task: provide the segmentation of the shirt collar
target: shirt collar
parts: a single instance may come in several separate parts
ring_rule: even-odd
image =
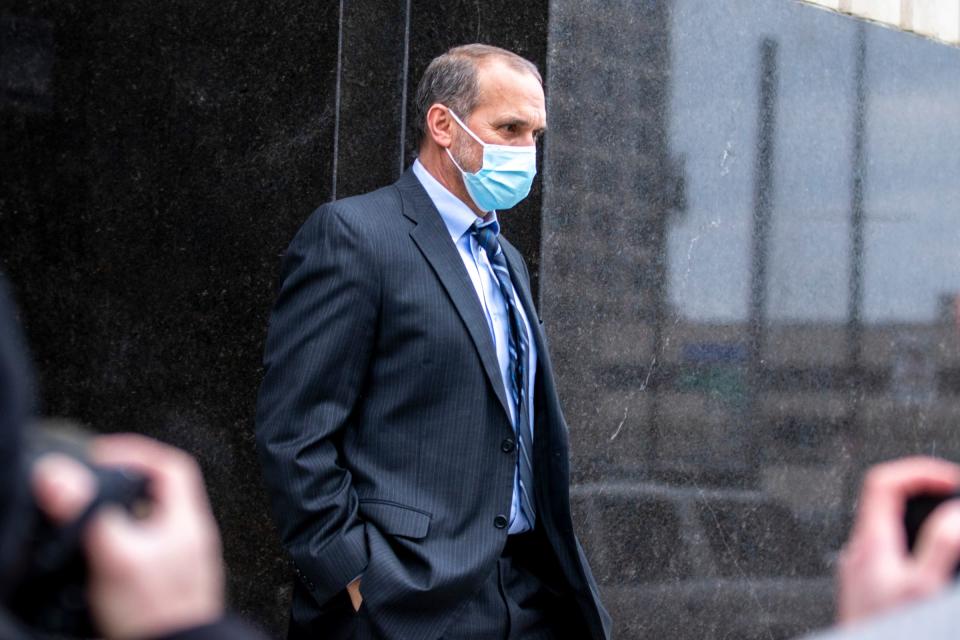
[[[455,244],[480,218],[463,202],[448,190],[435,178],[427,170],[418,159],[413,162],[412,169],[438,211]],[[499,234],[499,225],[495,211],[491,211],[482,220],[484,225],[492,223],[494,232]]]

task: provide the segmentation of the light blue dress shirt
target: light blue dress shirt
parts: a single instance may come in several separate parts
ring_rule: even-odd
[[[508,309],[494,272],[485,253],[469,230],[477,219],[476,214],[463,202],[449,191],[427,171],[417,159],[411,168],[437,209],[451,236],[475,289],[488,323],[488,327],[494,341],[503,384],[508,396],[511,383],[509,348],[510,317]],[[534,387],[537,359],[537,351],[530,325],[521,302],[518,297],[514,304],[520,312],[523,328],[527,332],[528,356],[527,369],[529,378],[527,391],[528,413],[533,425],[534,409]],[[521,495],[519,469],[515,469],[513,494],[508,533],[513,534],[530,530],[530,525],[520,508]],[[516,423],[515,407],[510,402],[511,425]],[[496,212],[491,210],[483,220],[496,220]],[[531,486],[529,495],[535,494]]]

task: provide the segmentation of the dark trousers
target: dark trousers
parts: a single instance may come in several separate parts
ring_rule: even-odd
[[[474,595],[463,602],[453,614],[441,640],[574,640],[591,637],[585,630],[580,609],[559,574],[559,569],[546,540],[537,532],[510,536],[497,564]],[[376,637],[370,629],[364,606],[358,613],[354,613],[348,594],[344,591],[323,605],[323,623],[300,626],[291,622],[288,640],[363,640]]]
[[[582,624],[578,608],[558,579],[555,562],[544,538],[533,532],[510,536],[504,550],[495,567],[473,598],[466,601],[454,615],[452,621],[443,636],[443,640],[563,640],[587,637]]]

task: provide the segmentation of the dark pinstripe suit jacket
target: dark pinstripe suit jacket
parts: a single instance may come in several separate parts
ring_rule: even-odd
[[[298,573],[292,613],[294,625],[323,632],[324,605],[362,573],[363,615],[377,636],[407,640],[440,637],[458,605],[469,598],[493,568],[508,534],[493,524],[498,515],[509,515],[517,450],[503,452],[501,444],[512,432],[494,347],[479,300],[442,219],[414,174],[409,170],[392,186],[322,206],[302,227],[284,257],[281,288],[271,317],[265,355],[266,371],[257,407],[257,442],[280,533]],[[530,293],[528,271],[515,247],[503,241],[506,258],[531,323],[538,350],[535,437],[536,500],[539,521],[596,639],[609,637],[609,617],[601,606],[590,570],[573,532],[568,497],[568,443],[546,342]]]

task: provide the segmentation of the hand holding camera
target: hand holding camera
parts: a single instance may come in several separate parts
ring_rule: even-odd
[[[841,623],[854,622],[936,593],[952,583],[955,569],[960,561],[960,500],[948,500],[935,509],[928,509],[929,515],[915,534],[915,543],[911,548],[906,520],[910,499],[925,495],[948,496],[960,489],[960,466],[934,458],[912,457],[877,465],[866,476],[852,533],[841,557],[838,575],[839,581],[838,616]]]
[[[84,511],[97,494],[97,477],[93,468],[119,469],[146,477],[149,510],[139,515],[113,503],[101,507],[91,515],[80,536],[87,560],[88,579],[86,595],[97,630],[109,639],[154,637],[214,622],[224,614],[224,578],[219,537],[197,463],[185,453],[144,437],[133,435],[95,437],[89,444],[90,467],[72,456],[52,452],[39,458],[33,465],[32,484],[37,503],[54,523],[69,523]]]

